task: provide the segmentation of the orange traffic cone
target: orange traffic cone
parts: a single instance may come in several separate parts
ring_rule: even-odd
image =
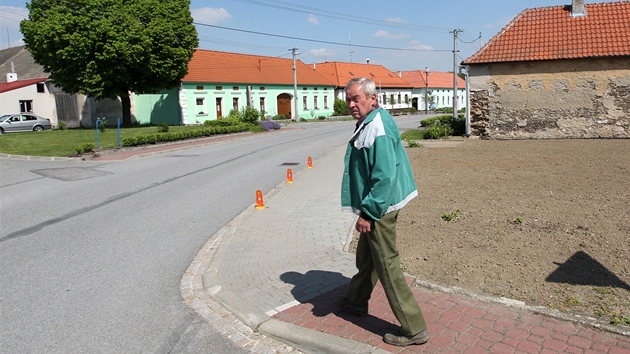
[[[309,155],[308,160],[307,168],[308,166],[308,168],[312,168],[313,166],[312,159]]]
[[[261,190],[257,190],[256,193],[256,209],[263,209],[265,208],[263,200],[262,192]]]
[[[289,169],[287,171],[287,178],[286,182],[289,183],[293,183],[293,180],[292,171],[293,170]]]

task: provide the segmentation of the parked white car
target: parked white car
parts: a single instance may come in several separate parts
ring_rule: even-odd
[[[20,132],[31,131],[40,132],[46,129],[51,129],[51,125],[50,120],[30,113],[24,113],[22,114],[9,114],[0,116],[0,134],[11,132]]]

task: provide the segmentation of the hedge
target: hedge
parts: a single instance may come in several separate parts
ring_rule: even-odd
[[[226,126],[212,126],[197,130],[182,132],[159,133],[126,138],[122,139],[121,144],[124,147],[129,147],[149,144],[153,144],[183,140],[210,136],[220,134],[235,133],[249,130],[250,125],[245,123]]]

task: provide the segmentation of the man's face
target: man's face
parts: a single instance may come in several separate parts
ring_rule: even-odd
[[[357,120],[361,120],[365,118],[374,108],[376,104],[376,94],[371,95],[370,97],[366,97],[363,91],[363,85],[357,84],[350,87],[346,90],[346,101],[348,105],[350,111],[353,118]]]

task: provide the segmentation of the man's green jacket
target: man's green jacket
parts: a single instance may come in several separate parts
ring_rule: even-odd
[[[345,168],[342,183],[341,203],[344,209],[350,209],[354,212],[374,220],[380,220],[385,214],[402,208],[412,199],[418,195],[413,175],[405,149],[401,142],[399,130],[391,115],[385,110],[381,108],[375,108],[357,128],[348,144],[345,157]]]

